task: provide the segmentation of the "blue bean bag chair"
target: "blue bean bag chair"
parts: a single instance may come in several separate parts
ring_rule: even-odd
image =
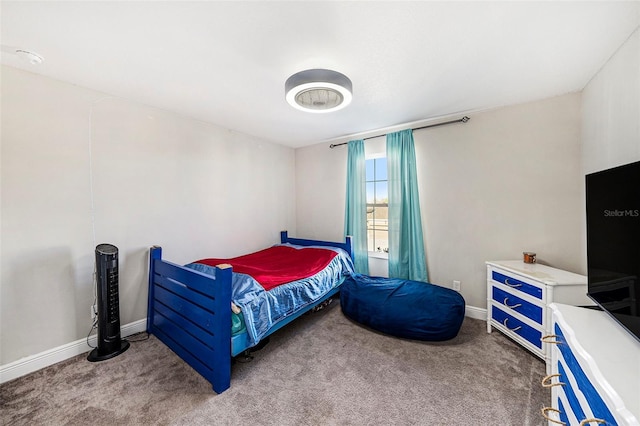
[[[406,280],[377,277],[355,274],[346,279],[341,286],[340,297],[342,311],[348,318],[378,331],[398,337],[427,341],[441,341],[451,339],[458,334],[465,315],[465,300],[459,293],[453,290],[429,283]]]

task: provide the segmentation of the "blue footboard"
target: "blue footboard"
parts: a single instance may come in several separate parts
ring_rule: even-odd
[[[150,252],[149,288],[148,305],[147,331],[158,338],[211,383],[215,392],[220,393],[229,388],[231,368],[231,267],[217,267],[215,276],[210,276],[163,260],[161,247],[153,246]]]

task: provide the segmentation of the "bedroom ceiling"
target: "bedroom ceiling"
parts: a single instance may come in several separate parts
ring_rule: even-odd
[[[298,147],[396,125],[535,100],[581,90],[640,24],[640,1],[536,2],[349,2],[335,1],[313,2],[240,1],[222,2],[153,1],[133,2],[49,2],[1,1],[1,44],[38,52],[46,60],[38,66],[3,50],[1,63],[170,111],[292,147]],[[329,68],[345,74],[353,81],[353,102],[345,109],[327,114],[310,114],[294,109],[285,100],[284,83],[291,74],[310,68]]]

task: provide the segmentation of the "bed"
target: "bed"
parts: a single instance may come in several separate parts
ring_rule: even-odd
[[[328,265],[312,276],[277,285],[269,290],[262,289],[258,290],[252,276],[234,271],[229,263],[218,263],[216,259],[206,259],[182,266],[162,259],[162,247],[152,246],[150,250],[147,332],[154,335],[212,384],[213,390],[219,394],[230,387],[231,366],[232,358],[257,345],[268,336],[336,294],[345,278],[353,271],[351,238],[347,237],[344,242],[335,242],[290,238],[286,231],[281,231],[281,250],[314,250],[335,252]],[[240,308],[246,326],[244,331],[232,334],[232,317],[237,320],[232,311],[232,306]],[[265,323],[265,313],[271,315]]]

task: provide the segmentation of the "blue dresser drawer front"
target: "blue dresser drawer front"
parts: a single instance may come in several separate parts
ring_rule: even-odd
[[[509,309],[519,313],[531,319],[539,324],[542,324],[543,310],[541,306],[538,306],[518,297],[499,288],[494,286],[492,290],[492,296],[494,300]]]
[[[558,405],[558,409],[560,412],[559,417],[561,422],[562,422],[566,425],[570,425],[569,420],[564,407],[559,397],[557,401]]]
[[[573,375],[578,385],[579,390],[588,402],[592,412],[595,417],[606,420],[607,424],[616,425],[617,423],[610,411],[595,388],[593,386],[575,357],[566,341],[561,329],[556,322],[554,329],[554,333],[559,337],[556,338],[559,343],[556,345],[560,352],[568,368]]]
[[[513,332],[519,335],[538,348],[542,350],[542,344],[541,340],[542,334],[541,332],[508,314],[495,306],[492,306],[492,318]]]
[[[557,365],[559,374],[558,381],[564,383],[562,388],[566,397],[572,412],[573,412],[578,420],[579,421],[583,420],[587,418],[578,400],[573,388],[569,383],[569,380],[562,364],[558,361]]]
[[[510,276],[507,276],[495,271],[492,271],[492,279],[496,281],[506,285],[516,290],[521,291],[534,297],[542,300],[542,288],[538,287],[516,279]]]

